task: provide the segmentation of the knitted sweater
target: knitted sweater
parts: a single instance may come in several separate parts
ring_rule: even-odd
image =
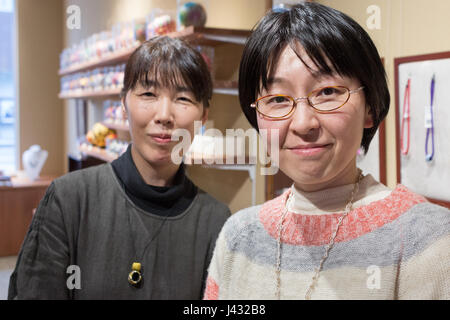
[[[343,221],[329,255],[324,264],[311,298],[316,299],[450,299],[450,210],[430,203],[423,197],[412,192],[402,185],[398,185],[393,191],[378,183],[369,175],[362,180],[352,209]],[[209,271],[204,299],[276,299],[277,228],[289,191],[262,205],[245,209],[229,217],[218,238]],[[348,185],[312,193],[304,193],[294,190],[294,205],[289,208],[284,220],[281,250],[280,299],[303,299],[331,236],[342,213],[333,210],[339,204],[342,211],[354,185]]]

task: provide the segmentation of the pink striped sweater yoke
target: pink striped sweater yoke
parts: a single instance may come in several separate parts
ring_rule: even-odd
[[[320,274],[312,299],[450,299],[450,210],[430,203],[423,197],[409,190],[404,185],[399,185],[386,196],[355,208],[344,219],[333,246]],[[209,269],[204,299],[275,299],[277,281],[275,268],[277,256],[277,226],[288,196],[288,191],[280,196],[261,205],[241,210],[229,218],[219,235]],[[286,214],[281,242],[281,299],[304,299],[306,291],[325,251],[326,246],[340,216],[340,212],[325,214],[303,214],[289,210]]]

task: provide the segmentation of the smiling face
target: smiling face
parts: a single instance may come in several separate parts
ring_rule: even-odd
[[[196,101],[194,94],[188,88],[184,87],[169,88],[160,86],[158,83],[150,81],[148,87],[144,87],[139,82],[134,89],[129,91],[123,101],[125,116],[129,122],[130,132],[133,144],[137,155],[148,163],[154,166],[160,166],[171,165],[171,152],[175,145],[179,143],[178,141],[171,141],[171,134],[177,129],[184,129],[188,130],[193,138],[194,134],[194,120],[205,122],[207,118],[208,110],[201,102]]]
[[[373,127],[372,119],[365,101],[364,91],[361,90],[351,94],[348,102],[339,109],[326,113],[319,113],[310,106],[306,100],[299,100],[296,108],[289,118],[282,120],[268,119],[257,113],[258,129],[279,130],[279,165],[281,170],[293,180],[297,188],[306,191],[314,191],[347,184],[354,183],[357,175],[356,160],[356,153],[360,146],[364,128]],[[312,91],[325,86],[344,86],[351,90],[357,90],[361,85],[358,80],[340,76],[336,74],[330,75],[318,75],[315,65],[305,53],[301,46],[297,45],[295,49],[299,57],[288,44],[282,51],[272,72],[269,76],[268,89],[263,89],[258,98],[271,94],[282,94],[294,97],[305,97]],[[302,61],[308,64],[309,69]]]

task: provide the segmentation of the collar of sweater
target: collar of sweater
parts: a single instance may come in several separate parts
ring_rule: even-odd
[[[173,185],[168,187],[153,186],[146,183],[140,174],[132,158],[131,151],[131,143],[124,154],[114,161],[111,164],[117,176],[122,183],[125,190],[135,204],[146,211],[161,215],[165,215],[174,216],[184,211],[190,204],[195,196],[197,191],[195,185],[186,177],[184,165],[181,165],[174,178]]]
[[[342,215],[342,211],[348,201],[353,185],[349,185],[311,193],[305,194],[296,190],[297,195],[293,206],[295,211],[288,210],[283,220],[283,231],[281,237],[281,242],[296,245],[326,245],[334,231],[339,219]],[[376,181],[369,174],[360,183],[361,188],[356,197],[356,201],[351,210],[343,221],[335,240],[335,242],[347,241],[359,237],[395,220],[414,206],[427,201],[423,196],[414,193],[401,184],[391,191],[384,189],[384,193]],[[289,189],[280,196],[263,204],[259,210],[258,217],[264,228],[273,239],[278,239],[279,225],[289,194]],[[326,200],[328,208],[323,204],[318,204],[317,199],[324,199],[324,192],[331,201]],[[340,212],[329,212],[332,206],[339,207]],[[328,210],[324,211],[325,206]],[[313,198],[314,201],[308,200]]]
[[[290,203],[288,210],[293,213],[298,214],[316,215],[333,214],[340,212],[343,212],[349,200],[355,184],[350,184],[313,192],[305,192],[293,187],[292,189],[293,195],[293,199]],[[384,198],[388,196],[392,191],[391,189],[380,183],[375,180],[369,173],[361,179],[357,193],[355,194],[352,208],[354,209]]]

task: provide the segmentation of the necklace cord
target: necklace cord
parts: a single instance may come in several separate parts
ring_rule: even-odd
[[[144,259],[145,254],[151,243],[157,238],[161,231],[163,226],[168,219],[169,215],[170,215],[170,211],[168,211],[168,212],[164,217],[163,221],[162,222],[159,226],[157,230],[154,234],[152,238],[147,242],[140,257],[142,259],[139,259],[135,242],[135,238],[136,237],[132,236],[132,241],[134,252],[134,259],[133,263],[138,262]],[[128,223],[131,234],[133,234],[131,226],[131,212],[128,210]],[[140,272],[143,273],[143,271],[141,268]]]
[[[339,219],[335,230],[331,236],[329,242],[326,247],[325,252],[318,266],[315,271],[312,281],[306,292],[305,297],[306,300],[311,300],[311,296],[314,289],[316,287],[320,272],[326,259],[328,258],[329,252],[334,245],[334,242],[338,232],[343,220],[348,214],[352,208],[353,204],[354,197],[358,190],[360,182],[363,177],[361,170],[359,170],[359,174],[350,197],[350,199],[345,208],[344,212]],[[281,239],[283,227],[284,219],[288,211],[289,205],[293,198],[293,190],[292,192],[293,184],[288,196],[279,222],[277,228],[278,233],[277,244],[276,276],[276,298],[280,301],[281,291]]]

